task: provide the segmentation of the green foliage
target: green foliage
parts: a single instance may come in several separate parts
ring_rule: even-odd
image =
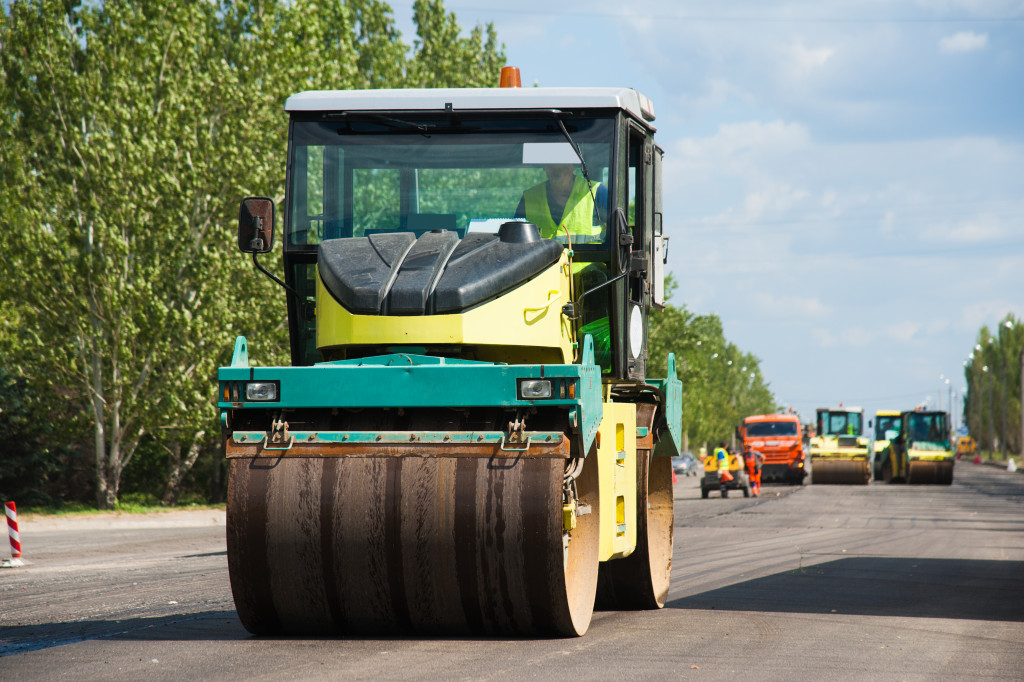
[[[287,95],[305,89],[491,84],[504,58],[491,25],[465,35],[439,0],[415,3],[415,20],[420,37],[412,48],[402,42],[388,6],[375,0],[184,3],[168,0],[57,3],[47,0],[14,0],[0,16],[0,204],[0,301],[4,301],[0,346],[5,363],[25,376],[36,378],[54,400],[59,394],[91,423],[97,505],[115,506],[123,473],[144,440],[192,442],[196,434],[218,432],[213,398],[216,367],[229,359],[234,335],[245,334],[259,345],[261,363],[287,362],[283,294],[234,249],[238,199],[253,193],[282,198],[287,120],[281,108]],[[279,250],[265,264],[280,269]]]
[[[497,87],[501,67],[505,61],[504,49],[499,46],[496,32],[493,25],[475,27],[468,37],[464,37],[454,15],[444,11],[442,0],[416,0],[413,6],[415,22],[419,39],[414,41],[415,53],[408,69],[406,85],[412,87]]]
[[[970,353],[964,369],[968,392],[964,406],[965,419],[970,433],[978,443],[978,448],[1006,453],[1022,453],[1021,432],[1021,366],[1024,361],[1024,324],[1009,312],[993,331],[984,325],[979,331],[974,349]]]
[[[68,447],[59,445],[54,433],[55,422],[46,405],[41,402],[37,393],[25,378],[14,375],[4,368],[0,368],[0,442],[4,443],[2,465],[0,469],[0,501],[12,500],[23,505],[35,505],[52,504],[56,499],[55,494],[62,460],[68,457]]]
[[[758,358],[742,351],[725,339],[721,321],[716,315],[694,315],[683,306],[677,307],[669,303],[663,311],[652,311],[648,345],[650,359],[647,372],[649,376],[664,376],[666,359],[669,352],[675,352],[678,372],[683,383],[683,427],[690,441],[697,443],[710,443],[728,439],[743,418],[752,414],[770,413],[775,410],[774,397],[761,376]],[[666,298],[670,298],[677,286],[670,276],[666,283]]]

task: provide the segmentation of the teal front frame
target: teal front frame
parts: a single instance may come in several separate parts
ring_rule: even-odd
[[[244,409],[367,408],[487,407],[564,407],[568,414],[568,423],[583,453],[589,452],[601,423],[603,412],[600,366],[594,363],[592,338],[585,337],[583,364],[545,365],[509,365],[400,353],[298,367],[250,367],[246,339],[240,336],[236,340],[231,366],[219,368],[218,406],[225,424],[227,411]],[[519,382],[524,379],[546,379],[566,385],[575,384],[575,397],[527,400],[518,397]],[[273,401],[244,401],[244,384],[253,381],[277,382],[279,399]],[[225,400],[225,392],[241,400]]]
[[[682,448],[682,382],[677,376],[676,360],[674,353],[668,353],[666,367],[666,379],[647,379],[648,383],[662,391],[665,399],[664,409],[667,426],[667,439],[664,434],[658,443],[654,454],[662,456],[677,456]]]

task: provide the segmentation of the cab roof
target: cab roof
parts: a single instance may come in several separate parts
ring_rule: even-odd
[[[360,111],[419,111],[442,112],[449,108],[453,110],[498,111],[504,110],[599,109],[618,109],[627,111],[653,131],[654,109],[650,100],[635,90],[627,88],[593,87],[554,87],[550,88],[474,88],[331,90],[308,91],[295,94],[286,99],[285,110],[291,112]]]
[[[800,423],[798,416],[793,414],[769,414],[765,415],[755,415],[749,416],[744,419],[744,422],[783,421],[788,421]]]

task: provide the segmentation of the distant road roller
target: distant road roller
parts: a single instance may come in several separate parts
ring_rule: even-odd
[[[868,439],[863,436],[863,409],[858,407],[842,407],[836,408],[817,408],[817,434],[810,440],[809,449],[811,464],[811,482],[815,484],[829,483],[850,484],[868,484],[871,478]]]
[[[874,430],[872,444],[872,472],[874,480],[882,480],[882,453],[889,446],[890,440],[899,433],[901,412],[897,410],[879,410],[875,412]]]
[[[948,413],[940,411],[914,410],[902,412],[900,416],[899,434],[892,438],[881,456],[882,477],[886,482],[952,484],[955,455],[951,444]]]
[[[228,566],[235,605],[244,627],[255,634],[488,634],[576,636],[586,633],[594,609],[653,609],[663,607],[669,587],[673,537],[672,463],[681,442],[681,390],[672,354],[664,378],[648,378],[648,313],[663,304],[665,253],[660,185],[663,151],[654,143],[653,106],[635,90],[606,88],[498,88],[303,92],[286,100],[290,120],[283,225],[283,261],[292,366],[272,367],[251,364],[247,339],[238,337],[230,366],[219,369],[219,401],[230,472],[227,511]],[[238,245],[254,259],[272,249],[276,216],[272,199],[251,196],[241,202]],[[567,197],[556,197],[556,183],[572,186]]]

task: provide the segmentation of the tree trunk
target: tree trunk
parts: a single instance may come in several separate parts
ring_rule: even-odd
[[[91,401],[94,423],[94,448],[96,491],[96,501],[98,509],[107,509],[112,507],[108,486],[105,420],[105,403],[103,396],[102,359],[98,353],[92,352],[89,358],[91,369]]]
[[[200,452],[202,439],[206,432],[202,430],[195,433],[187,455],[182,460],[181,455],[180,439],[174,438],[166,489],[160,504],[167,506],[176,505],[181,491],[181,484],[185,476],[191,469],[197,459]]]

